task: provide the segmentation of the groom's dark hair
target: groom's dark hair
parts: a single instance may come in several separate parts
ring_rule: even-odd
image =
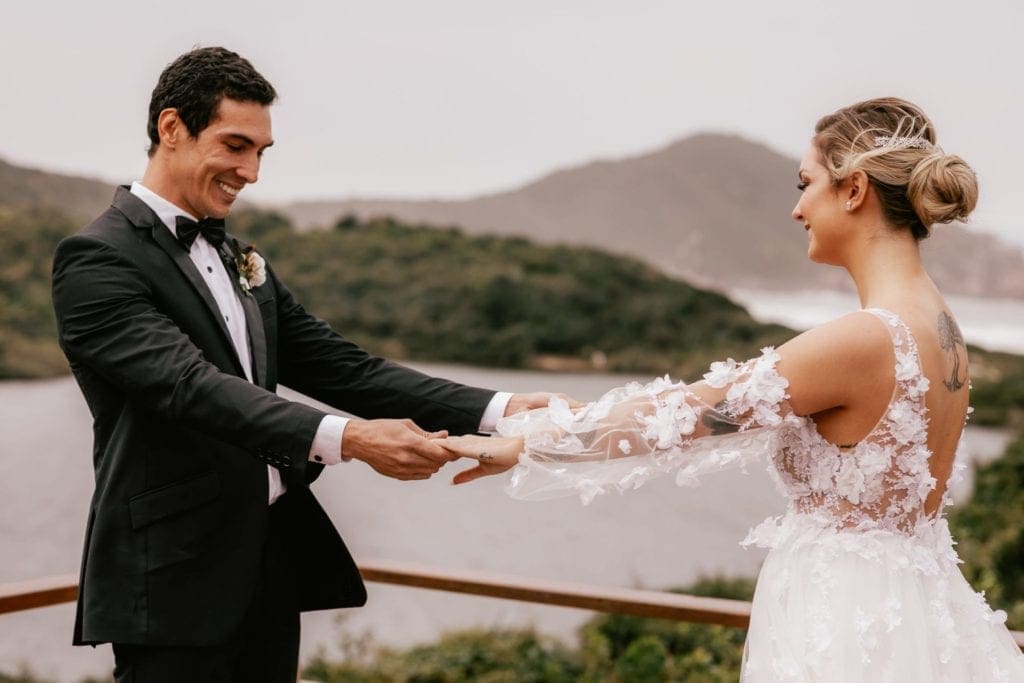
[[[153,155],[160,142],[157,126],[160,112],[168,108],[174,108],[192,136],[195,137],[210,124],[221,101],[224,97],[243,102],[255,102],[266,106],[272,104],[277,96],[275,89],[247,60],[236,53],[221,47],[195,48],[180,56],[162,72],[151,97],[147,130],[151,144],[148,150],[149,157]]]

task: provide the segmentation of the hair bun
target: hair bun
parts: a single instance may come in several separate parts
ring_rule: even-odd
[[[907,196],[918,216],[926,227],[936,223],[947,223],[957,220],[965,220],[974,209],[978,198],[978,187],[976,175],[969,165],[958,156],[937,151],[923,158],[912,170],[907,189]]]

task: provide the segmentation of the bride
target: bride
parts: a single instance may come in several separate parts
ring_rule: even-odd
[[[445,441],[452,454],[478,459],[478,465],[455,476],[456,484],[512,469],[509,495],[530,500],[577,493],[585,503],[604,491],[627,491],[658,475],[672,473],[680,484],[694,484],[703,473],[747,464],[766,453],[773,478],[789,501],[787,512],[754,528],[744,542],[771,549],[759,575],[744,655],[742,681],[918,681],[939,682],[1024,681],[1024,658],[1005,627],[1005,613],[992,611],[963,579],[943,512],[968,410],[968,353],[957,323],[922,265],[918,245],[933,224],[966,219],[978,199],[975,174],[963,160],[938,148],[933,124],[917,106],[897,98],[882,98],[854,104],[822,118],[798,171],[801,196],[791,215],[806,231],[810,259],[847,269],[856,286],[863,309],[804,333],[753,360],[714,362],[703,381],[688,385],[665,378],[618,388],[580,409],[554,398],[548,408],[502,419],[498,437],[455,437]]]

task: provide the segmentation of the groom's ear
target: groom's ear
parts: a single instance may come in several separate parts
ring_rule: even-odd
[[[160,141],[160,146],[172,150],[181,142],[184,136],[189,136],[189,132],[184,122],[179,116],[176,108],[166,108],[161,111],[158,117],[157,124],[157,129]]]

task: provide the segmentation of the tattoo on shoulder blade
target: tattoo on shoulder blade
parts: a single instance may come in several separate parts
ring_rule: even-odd
[[[958,347],[965,347],[964,339],[956,322],[946,311],[942,311],[939,316],[938,325],[939,341],[941,348],[951,354],[953,363],[949,379],[943,379],[944,386],[951,392],[959,391],[965,384],[965,379],[960,378],[961,356]]]
[[[702,415],[702,424],[710,430],[711,435],[718,435],[736,432],[739,430],[739,425],[722,412],[728,403],[724,400],[717,404],[713,409],[705,410]]]

